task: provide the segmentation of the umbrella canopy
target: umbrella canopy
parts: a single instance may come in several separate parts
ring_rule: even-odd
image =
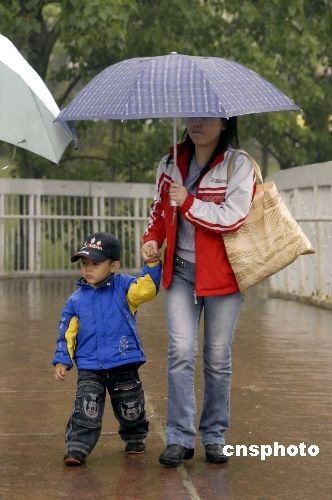
[[[299,108],[295,103],[272,84],[255,72],[236,62],[216,57],[192,56],[173,53],[165,56],[135,58],[124,60],[109,67],[92,79],[77,95],[60,114],[57,120],[62,121],[100,119],[118,119],[122,120],[133,119],[202,116],[218,116],[227,118],[246,114],[286,110],[298,110]]]
[[[28,150],[46,158],[54,162],[58,163],[65,149],[74,137],[68,126],[58,123],[53,123],[60,111],[50,92],[41,78],[6,37],[0,35],[0,139]]]

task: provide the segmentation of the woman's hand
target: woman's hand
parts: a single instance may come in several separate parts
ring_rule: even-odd
[[[151,240],[144,243],[141,248],[141,253],[144,261],[147,262],[152,262],[158,260],[160,257],[160,251],[158,247],[158,244],[156,240]]]
[[[170,200],[176,202],[178,206],[181,206],[184,202],[187,197],[188,193],[187,189],[182,185],[174,181],[171,185],[169,190]]]

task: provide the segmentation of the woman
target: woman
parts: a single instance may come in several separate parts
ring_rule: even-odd
[[[172,153],[161,160],[157,174],[157,193],[151,208],[151,217],[143,239],[142,253],[145,260],[158,256],[165,238],[167,242],[164,258],[163,285],[166,289],[166,312],[169,337],[168,362],[168,400],[166,434],[167,446],[158,459],[161,464],[175,467],[194,455],[195,423],[194,367],[197,351],[198,328],[202,311],[204,311],[204,401],[199,425],[207,461],[219,464],[228,460],[222,450],[225,442],[224,433],[229,426],[229,406],[231,375],[231,347],[234,331],[243,297],[239,290],[235,277],[227,257],[222,237],[222,233],[239,230],[249,211],[255,190],[255,172],[246,155],[237,155],[231,177],[228,181],[227,167],[233,148],[238,148],[237,117],[229,118],[187,118],[187,133],[185,141],[177,146],[177,167],[172,160]]]

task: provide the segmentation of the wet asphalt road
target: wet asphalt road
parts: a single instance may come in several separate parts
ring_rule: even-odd
[[[259,289],[247,294],[236,332],[233,353],[232,412],[231,427],[226,438],[229,445],[273,445],[274,441],[284,446],[319,446],[318,456],[284,456],[273,457],[233,456],[227,465],[206,464],[198,436],[194,458],[178,469],[168,469],[159,465],[158,456],[164,446],[164,430],[166,403],[166,360],[167,338],[163,308],[163,293],[154,301],[141,307],[139,315],[140,330],[148,361],[141,370],[146,396],[150,427],[146,454],[139,456],[125,456],[110,403],[106,405],[102,436],[98,444],[83,468],[65,468],[62,463],[64,451],[64,428],[72,407],[76,381],[74,369],[64,384],[55,382],[50,362],[55,346],[57,324],[63,303],[74,286],[74,278],[0,280],[0,500],[26,499],[41,500],[68,498],[76,499],[169,499],[173,500],[198,499],[332,499],[332,312],[314,307],[278,299],[267,300]],[[197,406],[199,411],[202,392],[201,354],[197,362],[196,377]]]

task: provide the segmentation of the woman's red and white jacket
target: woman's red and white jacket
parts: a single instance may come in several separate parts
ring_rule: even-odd
[[[236,232],[242,225],[248,214],[255,191],[256,179],[253,167],[248,157],[243,154],[238,154],[235,160],[232,177],[227,182],[227,166],[232,150],[231,148],[222,155],[217,157],[199,183],[196,195],[189,194],[181,207],[170,206],[169,191],[170,186],[173,180],[182,184],[187,174],[189,159],[189,151],[183,143],[178,145],[176,167],[173,161],[167,162],[169,155],[164,156],[159,164],[157,173],[156,186],[157,191],[152,204],[150,218],[147,229],[143,236],[143,241],[156,240],[160,248],[167,239],[167,247],[164,255],[163,284],[165,288],[169,287],[172,280],[174,255],[176,240],[178,211],[195,226],[196,283],[194,288],[198,296],[222,295],[239,291],[239,289],[225,250],[222,234],[226,232]]]

